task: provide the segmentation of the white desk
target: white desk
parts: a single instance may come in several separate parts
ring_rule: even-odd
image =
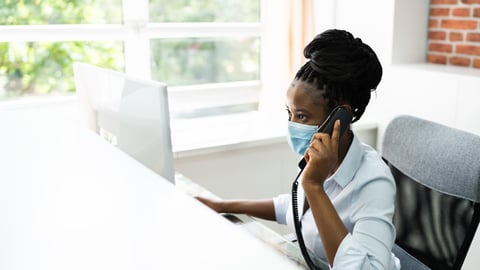
[[[0,270],[25,269],[230,269],[300,269],[296,265],[265,244],[214,213],[126,155],[83,128],[73,126],[62,120],[51,120],[29,110],[1,110],[0,118]]]

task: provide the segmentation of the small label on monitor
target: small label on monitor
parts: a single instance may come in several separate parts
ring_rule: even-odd
[[[101,127],[100,126],[99,134],[101,137],[111,144],[115,146],[117,146],[117,136]]]

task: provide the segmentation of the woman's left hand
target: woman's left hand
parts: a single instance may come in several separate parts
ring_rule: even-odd
[[[309,148],[306,150],[305,157],[307,164],[304,170],[302,178],[302,184],[304,187],[309,186],[318,186],[323,188],[323,183],[327,177],[334,172],[338,162],[338,152],[340,136],[340,120],[336,120],[333,129],[332,136],[326,133],[315,133],[311,141]]]

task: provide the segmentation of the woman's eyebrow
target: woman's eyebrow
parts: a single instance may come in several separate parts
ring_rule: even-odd
[[[296,109],[295,112],[297,114],[299,113],[306,114],[310,115],[311,114],[308,110],[300,108],[298,109]]]

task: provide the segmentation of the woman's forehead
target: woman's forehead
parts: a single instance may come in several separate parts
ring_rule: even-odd
[[[296,106],[313,106],[317,107],[326,104],[326,100],[323,96],[323,91],[318,89],[313,85],[306,82],[296,80],[298,81],[293,81],[287,91],[287,102],[291,103]]]

